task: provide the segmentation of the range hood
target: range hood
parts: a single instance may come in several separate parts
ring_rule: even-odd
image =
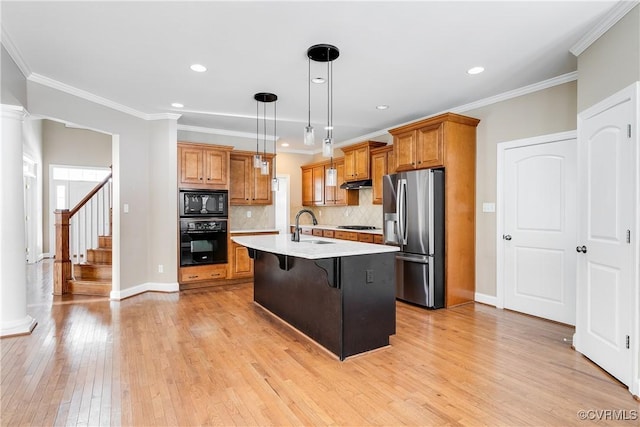
[[[370,179],[366,180],[361,180],[355,181],[345,182],[339,187],[342,189],[352,190],[357,189],[364,188],[368,188],[372,187],[372,181],[373,180]]]

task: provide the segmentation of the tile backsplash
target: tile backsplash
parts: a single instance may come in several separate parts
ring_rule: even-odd
[[[359,205],[355,206],[327,207],[315,207],[291,206],[289,223],[294,225],[296,214],[302,209],[306,208],[313,211],[320,225],[367,225],[382,229],[382,205],[372,205],[372,188],[359,189]],[[230,206],[229,218],[230,218],[230,230],[246,230],[275,228],[275,205],[267,206]],[[300,218],[300,224],[312,224],[311,217],[303,214]],[[251,216],[246,216],[249,211]]]

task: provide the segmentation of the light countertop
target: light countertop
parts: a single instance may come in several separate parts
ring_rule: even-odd
[[[375,229],[361,230],[349,229],[339,228],[335,225],[319,225],[301,224],[299,228],[308,228],[328,230],[364,233],[372,234],[376,234],[383,235],[383,229]]]
[[[249,234],[268,233],[277,233],[280,231],[276,229],[241,229],[239,230],[229,230],[229,233],[233,235],[234,234]]]
[[[398,247],[379,244],[366,243],[312,236],[302,235],[299,242],[292,242],[290,233],[282,235],[231,236],[233,241],[243,246],[266,252],[309,259],[315,259],[339,257],[394,252],[399,251]],[[331,243],[325,244],[321,244],[311,243],[314,241],[325,241]]]

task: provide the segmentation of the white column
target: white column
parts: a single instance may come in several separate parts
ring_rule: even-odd
[[[23,158],[23,120],[26,114],[24,108],[6,105],[2,105],[2,111],[0,153],[0,310],[0,333],[1,337],[31,333],[37,322],[27,312],[25,240],[23,174],[22,170]]]

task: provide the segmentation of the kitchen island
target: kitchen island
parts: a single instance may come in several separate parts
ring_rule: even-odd
[[[389,345],[389,336],[395,334],[395,255],[397,247],[324,238],[302,236],[300,242],[291,242],[290,235],[232,236],[233,241],[248,248],[250,256],[254,259],[254,301],[258,304],[312,339],[342,360],[347,357]]]

